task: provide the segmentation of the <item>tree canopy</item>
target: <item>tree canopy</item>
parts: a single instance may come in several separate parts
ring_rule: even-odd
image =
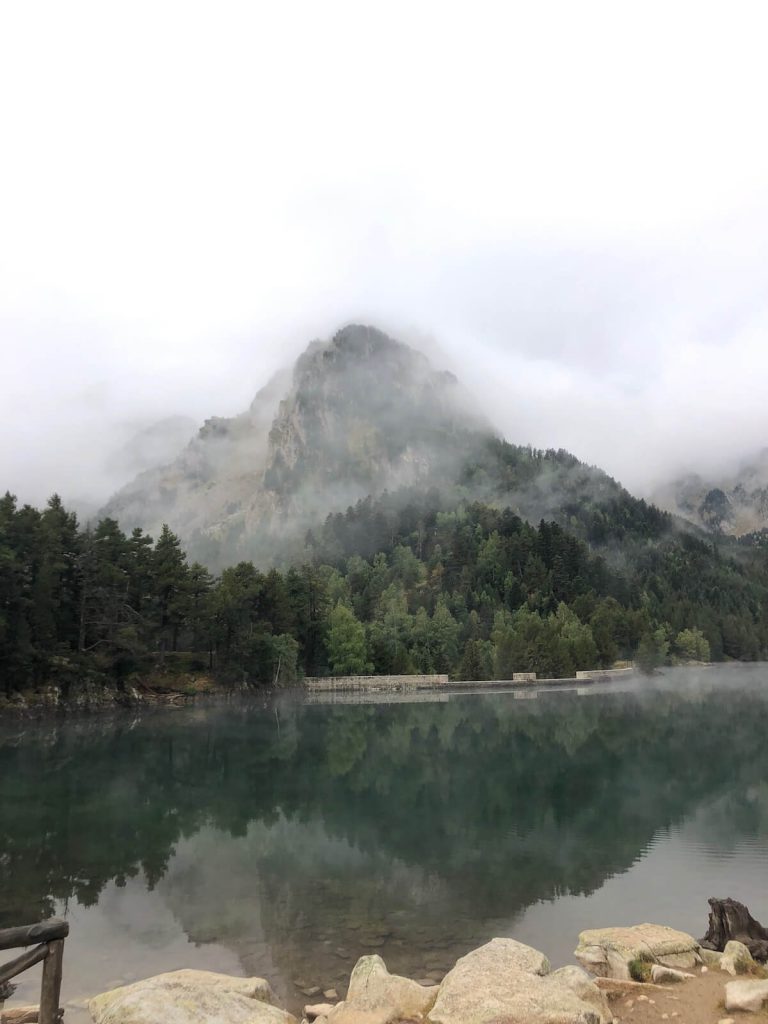
[[[610,548],[593,548],[558,524],[542,520],[536,527],[507,509],[466,502],[446,507],[437,493],[365,501],[328,520],[306,544],[311,556],[302,564],[264,572],[246,560],[225,569],[216,578],[200,563],[189,563],[178,539],[166,525],[156,540],[137,529],[127,536],[112,518],[83,529],[55,495],[42,511],[19,503],[9,494],[0,500],[0,691],[9,694],[56,681],[64,687],[89,672],[94,680],[121,686],[157,668],[182,663],[226,683],[290,685],[302,675],[423,672],[445,672],[456,678],[508,678],[518,670],[559,677],[633,658],[650,671],[664,662],[762,658],[768,648],[768,577],[762,545],[723,547],[724,540],[650,532],[641,545],[636,530],[618,559]]]

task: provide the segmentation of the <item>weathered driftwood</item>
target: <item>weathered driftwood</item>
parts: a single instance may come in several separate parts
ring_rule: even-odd
[[[754,959],[763,962],[768,961],[768,930],[753,918],[746,906],[732,898],[723,899],[709,898],[710,907],[708,932],[700,941],[700,945],[704,948],[722,952],[728,942],[732,940],[741,942],[747,947]]]
[[[8,1010],[0,1010],[0,1024],[38,1024],[40,1017],[40,1007],[12,1007]],[[63,1020],[63,1010],[59,1010],[56,1016],[56,1022]]]
[[[605,993],[609,999],[621,996],[633,995],[639,992],[647,992],[651,990],[662,991],[668,991],[668,986],[656,984],[649,982],[642,982],[598,976],[592,979],[595,985]]]
[[[25,1006],[4,1010],[0,1010],[0,1024],[37,1024],[38,1020],[39,1007],[35,1006]]]
[[[0,1024],[38,1024],[39,1018],[39,1006],[30,1005],[26,1006],[10,1008],[4,1010],[0,1010]],[[62,1021],[64,1013],[63,1009],[58,1009],[57,1021]]]
[[[47,921],[28,926],[0,930],[0,950],[25,947],[35,944],[63,939],[69,934],[69,923],[63,919],[52,918]]]

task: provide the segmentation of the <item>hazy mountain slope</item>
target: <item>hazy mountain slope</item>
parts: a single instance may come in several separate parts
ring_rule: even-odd
[[[313,342],[295,364],[292,375],[279,374],[257,395],[248,411],[231,419],[212,418],[172,463],[140,475],[111,499],[102,513],[117,518],[125,530],[139,526],[155,534],[164,521],[181,535],[194,554],[216,564],[245,556],[270,559],[276,545],[301,538],[307,527],[320,523],[327,514],[367,496],[421,481],[455,479],[464,452],[479,436],[492,437],[491,429],[475,412],[454,376],[434,370],[425,357],[370,327],[350,326],[338,332],[329,343]]]
[[[214,417],[207,420],[198,433],[173,461],[140,474],[111,498],[100,514],[117,518],[126,531],[138,526],[155,535],[166,522],[185,539],[210,531],[225,532],[229,520],[260,486],[267,463],[269,430],[286,384],[286,374],[279,374],[258,392],[248,410],[233,418]]]
[[[97,484],[85,482],[78,477],[73,477],[72,484],[76,492],[63,494],[67,507],[76,512],[81,522],[86,523],[97,517],[106,497],[115,489],[140,474],[165,465],[176,457],[197,431],[198,423],[189,416],[173,415],[154,422],[147,422],[141,425],[122,424],[117,427],[118,439],[112,449],[107,454],[101,467]],[[84,492],[91,488],[91,494]]]
[[[705,479],[695,474],[687,475],[657,489],[653,499],[661,506],[700,526],[717,533],[740,536],[768,528],[768,447],[753,459],[745,463],[732,475],[716,479]]]
[[[121,476],[126,480],[140,473],[171,461],[190,440],[198,429],[198,423],[190,417],[181,415],[173,415],[143,427],[133,434],[108,457],[106,468],[113,476]]]
[[[370,327],[354,325],[343,328],[328,343],[313,342],[298,360],[290,377],[279,376],[257,395],[249,411],[235,418],[209,420],[191,443],[170,465],[141,475],[115,495],[103,512],[118,519],[125,530],[139,525],[155,535],[166,521],[183,539],[192,556],[216,567],[247,557],[265,563],[302,555],[306,529],[318,527],[330,512],[340,511],[371,495],[437,487],[450,502],[466,498],[507,505],[527,519],[553,518],[595,543],[659,533],[668,524],[662,515],[632,497],[602,471],[586,466],[565,451],[541,452],[503,442],[476,408],[453,375],[435,370],[423,355]]]

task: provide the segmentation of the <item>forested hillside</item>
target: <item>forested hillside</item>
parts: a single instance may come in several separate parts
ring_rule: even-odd
[[[578,669],[610,666],[617,658],[635,658],[648,669],[672,660],[759,659],[768,647],[766,550],[743,550],[738,561],[709,541],[670,530],[661,513],[628,497],[574,520],[574,529],[602,545],[607,558],[552,521],[530,525],[511,511],[476,503],[454,503],[434,490],[368,498],[307,537],[303,565],[264,572],[250,562],[240,562],[215,577],[199,563],[189,564],[177,538],[166,526],[155,540],[136,529],[128,536],[108,517],[92,529],[83,529],[55,496],[42,511],[18,504],[10,494],[0,501],[0,694],[56,683],[64,689],[83,678],[123,686],[177,666],[231,683],[292,685],[302,674],[448,672],[455,678],[509,678],[513,671],[535,671],[544,676],[568,676]]]

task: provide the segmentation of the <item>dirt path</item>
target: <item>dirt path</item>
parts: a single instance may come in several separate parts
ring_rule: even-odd
[[[623,1024],[657,1024],[661,1021],[668,1021],[672,1024],[714,1024],[730,1018],[738,1024],[768,1024],[768,1012],[752,1013],[726,1012],[724,1007],[725,985],[734,978],[718,970],[711,970],[683,983],[660,986],[640,986],[626,993],[607,993],[616,1020]]]

